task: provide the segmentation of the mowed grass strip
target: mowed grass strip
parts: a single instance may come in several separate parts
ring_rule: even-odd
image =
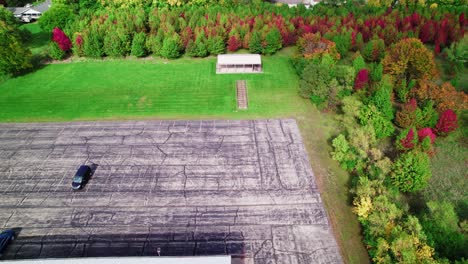
[[[90,61],[47,65],[34,73],[8,80],[0,85],[0,104],[2,108],[0,115],[0,121],[62,120],[145,117],[203,116],[215,114],[225,116],[265,115],[270,116],[298,111],[304,103],[297,104],[297,78],[289,65],[289,57],[283,54],[272,57],[263,58],[265,74],[215,75],[216,58],[196,59],[182,59],[171,61],[155,60],[116,60]],[[239,79],[247,80],[249,99],[249,110],[239,113],[236,108],[235,83]]]

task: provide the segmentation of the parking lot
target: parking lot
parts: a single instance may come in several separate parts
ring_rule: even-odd
[[[221,255],[228,254],[233,256],[233,263],[341,263],[342,261],[314,180],[313,173],[296,122],[291,119],[278,120],[232,121],[148,121],[0,124],[0,224],[2,229],[13,228],[20,230],[18,238],[8,247],[3,259],[118,256],[155,256],[159,247],[163,256]],[[95,164],[97,168],[86,186],[81,191],[71,191],[71,180],[80,164]]]

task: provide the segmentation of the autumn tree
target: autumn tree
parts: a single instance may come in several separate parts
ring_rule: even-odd
[[[389,49],[384,59],[383,58],[384,73],[387,73],[393,76],[395,80],[400,80],[404,79],[408,84],[411,80],[430,79],[434,78],[437,74],[437,70],[432,52],[425,47],[419,39],[410,38],[401,40]]]
[[[234,35],[230,36],[230,37],[228,41],[228,45],[227,47],[228,51],[233,52],[237,51],[242,45],[242,42],[240,41],[238,36]]]
[[[435,130],[438,135],[445,136],[458,128],[458,122],[456,113],[452,110],[448,109],[441,114],[439,119],[436,125]]]
[[[314,33],[305,33],[302,37],[298,39],[297,44],[298,49],[302,56],[308,59],[317,58],[321,58],[324,54],[328,54],[337,61],[341,57],[337,50],[335,43],[326,39],[321,37],[320,33],[312,34]]]
[[[420,81],[416,87],[410,93],[417,98],[422,101],[428,100],[432,100],[436,103],[436,108],[440,111],[444,111],[448,109],[459,110],[468,109],[468,95],[463,92],[459,92],[448,82],[439,85],[434,82],[430,80],[425,79]]]
[[[358,73],[355,80],[354,87],[355,90],[359,90],[367,87],[369,83],[369,71],[366,69],[361,69]]]

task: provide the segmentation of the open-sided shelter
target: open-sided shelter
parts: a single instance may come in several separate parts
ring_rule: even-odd
[[[261,56],[258,54],[222,54],[217,56],[216,74],[231,73],[262,73],[262,67]]]

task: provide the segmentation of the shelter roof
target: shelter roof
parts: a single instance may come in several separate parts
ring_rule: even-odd
[[[217,60],[219,65],[261,65],[261,56],[258,54],[219,54]]]

